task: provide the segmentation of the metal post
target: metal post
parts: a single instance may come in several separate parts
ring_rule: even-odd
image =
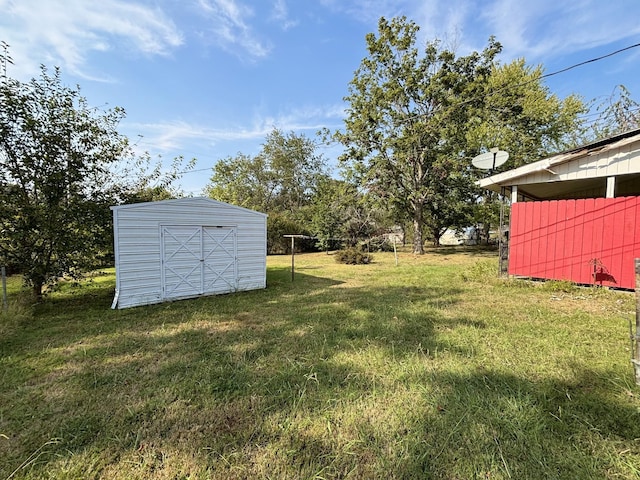
[[[295,239],[292,235],[291,240],[291,268],[291,280],[293,283],[294,279],[294,273],[295,269],[294,264],[295,264],[294,260],[295,256]]]
[[[499,198],[500,206],[500,223],[498,233],[499,272],[499,277],[502,277],[508,274],[508,250],[509,246],[508,239],[505,234],[505,226],[506,214],[505,210],[506,192],[506,188],[502,186]]]
[[[640,386],[640,258],[635,258],[635,275],[636,307],[636,328],[635,335],[632,336],[633,343],[635,344],[635,348],[632,351],[632,356],[631,361],[634,366],[636,384]]]

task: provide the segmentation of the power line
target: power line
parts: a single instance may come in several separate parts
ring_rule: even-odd
[[[545,78],[559,74],[581,66],[601,60],[615,55],[620,53],[640,46],[640,42],[635,44],[631,45],[598,57],[594,58],[581,62],[551,73],[543,75],[539,78]]]
[[[639,47],[640,43],[637,43],[601,56],[577,63],[561,69],[526,81],[515,85],[506,85],[503,87],[492,91],[482,96],[480,96],[466,100],[454,106],[461,106],[501,92],[510,88],[515,88],[528,85],[528,84],[536,82],[543,78],[546,78],[560,74],[578,67],[604,59],[628,50]]]

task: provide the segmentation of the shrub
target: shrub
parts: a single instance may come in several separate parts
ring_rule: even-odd
[[[556,293],[560,292],[565,293],[571,293],[577,290],[577,285],[571,281],[565,280],[546,280],[542,286],[543,290]]]
[[[291,253],[291,239],[282,236],[286,234],[299,234],[308,235],[308,232],[301,223],[291,218],[284,214],[275,212],[277,213],[270,213],[267,222],[267,254],[284,254]],[[304,252],[315,251],[315,239],[296,239],[295,244],[296,248],[296,252]]]
[[[359,264],[368,264],[372,262],[373,258],[371,254],[364,252],[359,249],[354,247],[351,247],[346,249],[336,252],[336,261],[339,263],[354,265]]]
[[[494,260],[480,260],[475,263],[464,271],[461,275],[464,281],[480,281],[480,282],[492,280],[498,278],[498,266]]]
[[[378,236],[370,239],[368,242],[369,251],[376,252],[393,252],[393,244],[388,239],[383,236]]]

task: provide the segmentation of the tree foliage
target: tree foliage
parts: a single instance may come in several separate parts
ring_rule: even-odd
[[[316,145],[313,140],[293,132],[286,134],[276,128],[267,137],[259,154],[253,157],[240,153],[236,156],[218,161],[214,167],[211,179],[205,190],[206,194],[211,198],[269,214],[268,223],[268,252],[273,253],[282,253],[289,248],[288,243],[281,241],[282,234],[310,234],[308,220],[313,214],[310,210],[319,184],[328,178],[323,157],[316,153]]]
[[[624,85],[617,85],[612,94],[596,106],[596,113],[599,114],[597,120],[590,126],[589,135],[589,140],[597,140],[613,136],[617,134],[632,130],[640,127],[640,104],[632,98],[631,93]]]
[[[494,147],[507,151],[510,160],[496,171],[513,168],[529,163],[574,146],[581,132],[580,115],[586,112],[587,107],[580,97],[572,94],[561,100],[542,82],[543,69],[541,65],[534,67],[528,66],[522,58],[505,65],[495,65],[485,85],[484,107],[468,126],[467,140],[471,150],[480,153]]]
[[[543,83],[543,69],[541,65],[533,67],[527,65],[524,59],[517,59],[506,65],[495,64],[485,86],[485,102],[477,117],[470,122],[467,133],[468,148],[473,155],[485,152],[494,147],[509,153],[509,161],[490,173],[496,173],[536,161],[549,155],[574,146],[579,143],[584,131],[579,118],[588,108],[578,95],[570,95],[561,100]],[[479,192],[479,196],[473,207],[472,223],[482,227],[482,241],[488,241],[490,227],[498,224],[500,211],[497,194],[490,192]],[[471,177],[477,177],[488,172],[471,169]]]
[[[332,178],[325,178],[319,182],[310,207],[311,217],[309,223],[313,234],[317,239],[317,247],[325,251],[345,244],[349,246],[355,246],[358,242],[380,233],[381,226],[384,225],[382,212],[372,204],[371,199],[360,191],[355,184]]]
[[[423,51],[416,48],[418,27],[403,16],[389,21],[381,17],[378,26],[378,35],[368,34],[366,38],[368,54],[362,61],[349,86],[349,94],[345,99],[349,104],[344,132],[338,132],[337,137],[347,149],[340,161],[350,164],[368,192],[381,198],[392,208],[410,215],[414,225],[414,252],[423,253],[423,230],[425,223],[429,224],[437,242],[441,225],[452,222],[457,223],[468,216],[467,207],[472,201],[464,176],[469,164],[462,161],[466,156],[466,126],[482,105],[482,94],[495,57],[501,50],[501,45],[492,38],[483,52],[461,57],[442,47],[438,41],[428,42]],[[462,99],[466,104],[461,108]]]
[[[115,130],[125,113],[120,107],[103,112],[90,108],[79,90],[63,86],[58,69],[51,74],[42,66],[41,76],[26,83],[7,78],[0,86],[0,191],[0,256],[3,261],[19,265],[26,281],[33,289],[35,296],[41,296],[43,286],[64,275],[73,276],[95,263],[96,245],[101,245],[104,238],[111,238],[106,230],[110,227],[102,221],[112,199],[108,196],[103,187],[110,177],[109,167],[120,158],[127,147],[127,140]]]
[[[268,213],[273,212],[288,212],[294,215],[309,202],[320,179],[326,177],[324,160],[321,155],[316,154],[316,144],[304,135],[297,135],[292,132],[286,134],[275,128],[267,137],[260,153],[254,157],[240,153],[235,157],[230,157],[218,161],[213,168],[213,174],[205,190],[206,194],[212,198],[236,205]]]
[[[5,77],[0,83],[0,262],[15,267],[39,299],[44,287],[64,276],[78,277],[108,259],[113,248],[113,233],[110,205],[155,200],[179,196],[173,184],[181,175],[183,158],[177,157],[167,171],[159,160],[154,164],[148,154],[136,156],[125,137],[116,130],[125,115],[124,109],[118,107],[104,111],[89,106],[78,87],[72,88],[63,85],[59,68],[50,73],[43,65],[40,76],[26,83]],[[193,168],[193,159],[185,168]]]

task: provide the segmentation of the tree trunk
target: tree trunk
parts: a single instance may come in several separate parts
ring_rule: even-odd
[[[42,296],[43,284],[40,282],[34,282],[32,289],[32,292],[35,300],[38,301],[42,300]]]
[[[482,225],[482,229],[479,229],[478,239],[478,243],[482,245],[488,245],[489,243],[490,231],[491,224],[487,221],[485,221]]]
[[[423,242],[422,229],[423,231],[422,204],[415,205],[414,214],[413,225],[414,229],[413,250],[413,254],[424,254]]]

